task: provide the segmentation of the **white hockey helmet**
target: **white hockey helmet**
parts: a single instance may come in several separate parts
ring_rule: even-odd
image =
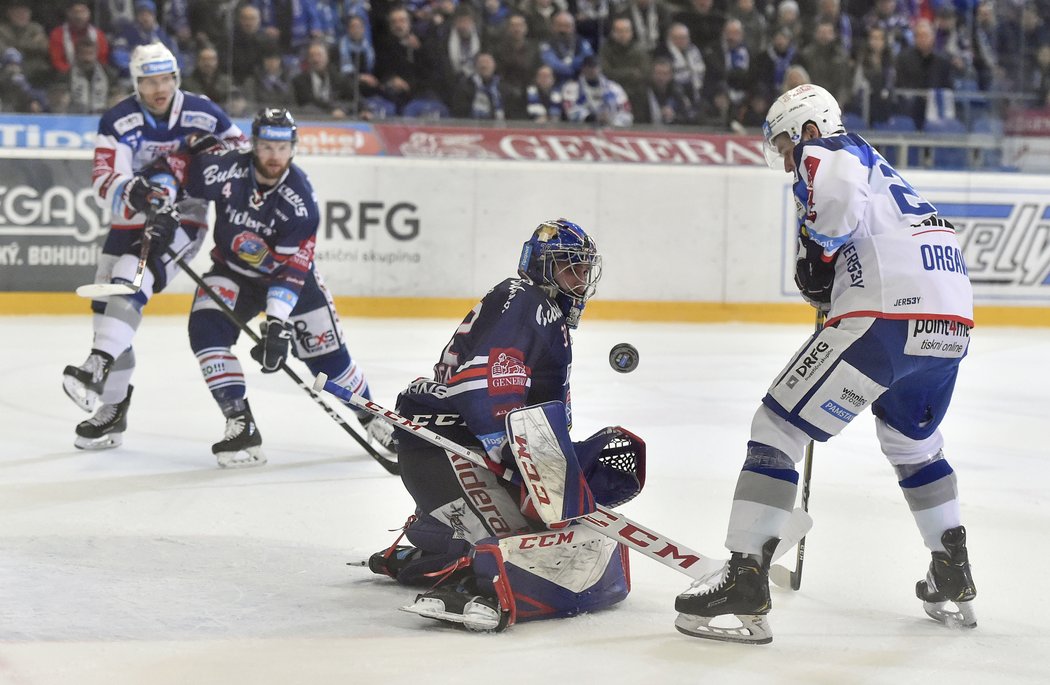
[[[781,169],[782,159],[773,141],[781,134],[786,132],[794,145],[800,142],[805,123],[813,122],[823,136],[845,133],[840,107],[834,97],[823,87],[812,84],[803,84],[781,95],[771,106],[763,124],[765,143],[763,148],[767,162],[772,169]]]
[[[162,74],[170,73],[174,75],[176,90],[180,85],[181,81],[178,63],[173,53],[159,41],[137,46],[133,51],[130,58],[129,68],[136,96],[139,97],[138,82],[140,78]]]

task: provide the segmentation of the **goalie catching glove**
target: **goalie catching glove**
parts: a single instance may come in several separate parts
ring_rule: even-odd
[[[822,246],[805,234],[804,229],[798,236],[795,276],[795,282],[803,298],[812,306],[824,312],[829,311],[835,276],[835,261],[837,253],[827,262]]]
[[[266,321],[260,325],[260,341],[250,351],[251,357],[261,364],[263,373],[273,373],[280,369],[288,358],[289,345],[292,338],[292,328],[289,323],[273,316],[268,316]]]

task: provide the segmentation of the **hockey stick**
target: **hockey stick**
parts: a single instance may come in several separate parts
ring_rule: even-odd
[[[112,283],[97,283],[87,284],[77,287],[75,291],[77,295],[85,298],[94,299],[120,295],[135,295],[141,288],[149,254],[152,237],[147,227],[153,223],[156,207],[152,204],[148,204],[146,210],[146,217],[143,227],[143,235],[141,241],[140,252],[135,274],[131,282]]]
[[[770,580],[777,586],[787,588],[797,592],[800,588],[805,551],[806,538],[804,534],[798,541],[797,548],[795,569],[791,570],[781,565],[771,566],[769,573]],[[814,441],[810,440],[806,447],[801,502],[801,509],[808,514],[808,509],[813,459]],[[818,335],[824,324],[826,313],[818,308],[815,320],[815,333]]]
[[[656,561],[696,580],[706,576],[722,567],[724,560],[706,557],[608,508],[598,505],[594,513],[574,519],[584,525]],[[412,421],[328,380],[324,374],[317,374],[313,389],[326,391],[352,406],[367,411],[372,415],[439,447],[454,456],[491,471],[508,482],[519,482],[508,469],[496,470],[480,455]],[[776,559],[797,543],[797,539],[782,541],[773,555]],[[803,536],[809,527],[805,524],[808,514],[796,509],[797,518],[802,519],[801,525],[795,527]]]
[[[361,436],[347,421],[332,408],[314,388],[304,382],[300,376],[284,362],[281,367],[290,378],[302,389],[324,410],[327,415],[337,423],[374,459],[390,474],[399,476],[400,470],[396,460],[388,459],[377,452],[366,439]],[[260,337],[243,321],[235,313],[218,294],[213,291],[208,285],[179,255],[169,248],[166,252],[178,265],[219,308],[226,317],[245,333],[257,344],[261,342]]]

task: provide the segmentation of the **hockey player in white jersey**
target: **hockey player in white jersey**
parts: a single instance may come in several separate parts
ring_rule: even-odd
[[[810,440],[825,441],[840,432],[858,413],[871,406],[882,451],[893,466],[923,541],[933,556],[928,572],[915,589],[929,616],[950,626],[975,627],[972,602],[977,594],[970,571],[955,474],[942,453],[944,441],[938,428],[950,404],[959,362],[966,355],[972,321],[972,291],[954,228],[859,135],[844,131],[838,102],[822,87],[806,84],[783,94],[771,107],[763,127],[770,165],[793,174],[798,221],[796,282],[804,299],[828,314],[825,326],[805,343],[773,382],[753,419],[744,465],[736,486],[725,545],[733,554],[721,572],[690,587],[676,599],[677,630],[699,638],[765,644],[773,639],[766,617],[771,607],[768,579],[770,555],[794,506],[798,479],[796,468]],[[726,615],[736,616],[739,626],[727,622]]]
[[[247,142],[242,132],[217,105],[206,98],[179,90],[180,72],[174,55],[159,42],[137,47],[131,56],[130,71],[136,92],[101,115],[94,153],[92,179],[99,203],[111,208],[112,218],[96,274],[97,283],[131,283],[138,264],[144,230],[152,234],[148,260],[139,289],[129,294],[93,300],[93,346],[84,364],[64,368],[63,389],[80,409],[95,414],[76,427],[75,446],[82,449],[105,449],[121,445],[132,389],[130,382],[135,364],[132,341],[142,317],[142,310],[154,292],[160,292],[178,272],[177,264],[164,253],[169,246],[188,262],[200,248],[206,229],[206,203],[179,195],[173,177],[154,168],[155,162],[180,149],[193,153],[221,145],[241,145]],[[148,206],[154,211],[150,225],[146,227]],[[168,178],[168,188],[160,180]]]

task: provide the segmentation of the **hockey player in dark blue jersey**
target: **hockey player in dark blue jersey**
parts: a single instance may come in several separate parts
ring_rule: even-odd
[[[625,599],[630,589],[627,550],[611,540],[581,526],[545,521],[517,476],[510,484],[496,475],[519,474],[504,425],[509,411],[554,401],[565,444],[571,419],[569,381],[572,356],[570,334],[601,277],[601,259],[594,240],[575,223],[560,218],[542,223],[523,247],[517,277],[495,286],[463,320],[435,366],[433,380],[419,379],[399,395],[398,413],[484,455],[487,469],[455,457],[406,431],[396,439],[402,478],[417,507],[404,532],[411,546],[394,545],[368,560],[372,572],[389,575],[402,584],[432,587],[405,610],[427,617],[462,624],[473,630],[500,630],[517,621],[566,616],[605,607]],[[557,457],[571,470],[583,473],[585,491],[580,500],[613,506],[635,497],[644,482],[644,442],[621,428],[606,428]]]
[[[169,175],[154,168],[154,163],[181,148],[199,149],[216,145],[239,145],[245,138],[218,105],[205,98],[179,90],[180,74],[174,55],[160,43],[137,46],[129,62],[135,93],[105,112],[100,119],[91,178],[99,203],[111,210],[112,218],[96,274],[96,283],[132,283],[138,266],[147,206],[157,210],[151,224],[145,227],[151,234],[148,270],[144,272],[141,287],[129,294],[93,300],[93,345],[86,361],[79,366],[67,366],[63,375],[63,389],[79,408],[96,414],[76,427],[76,448],[105,449],[121,444],[131,393],[131,377],[136,363],[131,343],[142,318],[142,310],[153,294],[162,290],[177,273],[177,265],[164,254],[168,246],[188,261],[198,252],[205,233],[205,204],[178,194],[173,182],[167,189],[159,181]]]
[[[315,193],[304,172],[292,162],[297,141],[297,126],[286,109],[263,109],[252,123],[252,150],[198,154],[190,160],[184,182],[187,195],[216,203],[215,246],[211,253],[213,265],[203,278],[244,321],[264,311],[267,318],[261,329],[262,342],[251,351],[265,373],[279,371],[294,344],[294,353],[307,364],[312,374],[324,373],[368,398],[368,384],[348,352],[332,298],[314,264],[314,252],[320,213]],[[225,436],[212,446],[220,467],[249,466],[265,463],[260,436],[248,404],[243,369],[231,349],[240,332],[209,297],[198,290],[189,319],[189,339],[207,384],[227,421]],[[391,427],[362,412],[359,416],[369,435],[389,450]]]

